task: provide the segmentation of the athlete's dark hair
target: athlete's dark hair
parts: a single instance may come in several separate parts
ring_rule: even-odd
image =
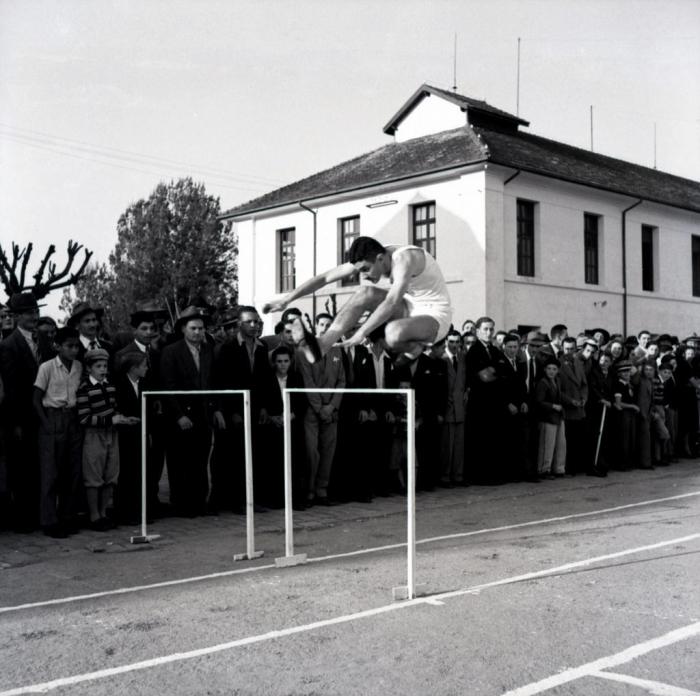
[[[354,264],[360,261],[374,262],[378,254],[382,253],[386,253],[385,247],[372,237],[362,236],[358,236],[353,242],[346,254],[346,261]]]

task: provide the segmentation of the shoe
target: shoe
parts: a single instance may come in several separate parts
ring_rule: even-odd
[[[294,503],[292,507],[293,511],[304,511],[307,509],[307,505],[304,503]]]
[[[587,476],[598,477],[607,477],[607,472],[603,471],[599,469],[593,469],[585,473]]]
[[[44,535],[52,538],[59,539],[63,539],[68,538],[69,534],[63,526],[59,524],[54,524],[43,527],[43,531]]]
[[[315,500],[315,504],[326,507],[335,506],[339,503],[328,498],[328,496],[316,496]]]
[[[99,518],[96,520],[89,522],[89,528],[94,531],[103,532],[109,531],[111,528],[109,520],[105,518]]]

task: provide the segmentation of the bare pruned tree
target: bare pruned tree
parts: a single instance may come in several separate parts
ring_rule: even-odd
[[[25,291],[31,291],[37,299],[45,298],[51,291],[71,286],[82,276],[93,253],[76,242],[69,240],[67,247],[67,262],[61,271],[51,259],[57,248],[51,243],[39,265],[37,272],[33,274],[33,285],[27,283],[27,268],[33,249],[32,242],[23,248],[12,242],[10,259],[0,244],[0,280],[8,296]],[[71,274],[71,269],[81,248],[84,254],[81,264]]]

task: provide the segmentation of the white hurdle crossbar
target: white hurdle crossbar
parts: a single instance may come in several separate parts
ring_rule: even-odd
[[[244,403],[244,441],[246,492],[246,554],[234,554],[233,561],[250,560],[263,556],[264,552],[255,550],[254,539],[254,504],[251,427],[250,390],[171,390],[169,391],[142,391],[141,405],[141,534],[130,538],[131,543],[148,543],[161,535],[148,535],[147,530],[147,487],[146,483],[147,435],[147,414],[146,401],[147,397],[181,396],[242,395]]]
[[[293,538],[292,481],[291,415],[290,393],[312,393],[387,394],[402,395],[406,397],[407,415],[407,585],[392,588],[394,600],[405,599],[413,599],[415,595],[415,563],[416,545],[415,522],[415,393],[413,389],[397,389],[311,388],[284,388],[283,393],[284,446],[285,536],[285,556],[274,559],[278,567],[298,565],[306,562],[306,554],[295,554]]]

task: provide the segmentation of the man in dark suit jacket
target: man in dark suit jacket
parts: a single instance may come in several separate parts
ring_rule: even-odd
[[[4,386],[5,394],[2,425],[7,456],[7,476],[12,510],[11,517],[17,531],[30,531],[36,526],[39,507],[39,481],[37,439],[37,424],[32,404],[33,388],[39,364],[52,356],[43,355],[35,337],[39,315],[39,306],[32,293],[13,294],[9,303],[9,312],[15,316],[16,326],[13,332],[0,343],[0,373]]]
[[[444,340],[433,345],[431,349],[423,353],[414,361],[397,369],[394,378],[397,382],[408,382],[415,391],[417,432],[416,433],[416,448],[418,467],[416,485],[419,490],[432,491],[439,480],[442,468],[440,453],[440,430],[444,421],[444,417],[447,400],[447,382],[446,367],[442,359]]]
[[[503,355],[491,342],[494,332],[495,322],[489,317],[480,317],[476,323],[477,341],[473,344],[466,356],[468,397],[466,417],[467,432],[466,445],[467,449],[466,462],[472,482],[490,485],[500,484],[506,480],[500,455],[495,449],[501,441],[500,426],[502,415],[502,403],[499,382],[500,365],[504,359]]]
[[[156,391],[159,385],[161,352],[158,347],[159,332],[157,326],[156,317],[163,311],[156,308],[137,310],[131,316],[131,324],[134,338],[114,355],[114,371],[118,377],[122,372],[124,358],[131,353],[138,352],[147,354],[148,372],[140,382],[142,391]],[[151,396],[147,398],[147,420],[148,440],[147,463],[147,505],[149,516],[159,516],[165,509],[158,496],[160,482],[165,462],[165,430],[161,400]]]
[[[527,384],[528,364],[520,349],[520,337],[512,333],[506,336],[503,342],[503,352],[505,360],[500,363],[499,381],[502,398],[501,421],[503,425],[502,442],[502,457],[506,467],[506,473],[510,480],[527,480],[533,482],[539,482],[536,470],[536,459],[530,458],[529,449],[530,421]]]
[[[550,342],[542,346],[539,350],[536,357],[540,375],[544,374],[544,363],[553,357],[559,360],[563,351],[562,346],[563,340],[568,336],[568,330],[566,326],[562,324],[555,324],[550,331]]]
[[[443,467],[440,480],[442,486],[464,485],[464,457],[465,453],[464,440],[465,403],[466,385],[466,360],[461,348],[461,335],[455,330],[451,330],[447,335],[445,351],[442,358],[445,363],[446,375],[446,400],[445,419],[442,426],[441,449],[441,459]]]
[[[88,302],[79,302],[73,308],[72,313],[67,322],[67,325],[76,329],[79,333],[80,346],[77,360],[83,362],[86,351],[102,348],[110,354],[110,372],[113,367],[112,362],[114,351],[113,345],[105,339],[99,337],[100,322],[104,312],[103,308],[97,307],[92,307]]]
[[[186,516],[194,516],[205,513],[209,488],[207,467],[212,437],[212,424],[224,429],[225,423],[216,398],[209,396],[168,396],[163,398],[166,417],[166,426],[168,430],[167,461],[170,490],[170,500],[177,513]],[[161,375],[161,386],[164,391],[175,390],[214,390],[213,369],[213,349],[205,339],[205,321],[209,318],[197,308],[191,307],[184,310],[175,326],[182,329],[183,338],[165,347],[162,354],[160,369]]]
[[[259,494],[264,494],[265,473],[262,467],[267,464],[262,457],[256,457],[255,452],[260,449],[255,442],[260,436],[258,425],[266,423],[267,415],[263,401],[263,392],[269,381],[272,370],[267,347],[258,337],[261,320],[257,310],[251,306],[240,306],[239,311],[239,329],[234,338],[221,344],[217,354],[215,368],[216,389],[248,389],[251,393],[251,422],[253,445],[254,488],[256,499],[261,500]],[[243,417],[243,396],[238,395],[227,397],[221,401],[227,429],[217,433],[212,466],[212,503],[222,509],[232,509],[239,513],[245,512],[245,471]],[[259,505],[257,511],[263,511]]]
[[[576,340],[572,337],[566,337],[562,343],[563,353],[560,359],[560,374],[561,396],[564,409],[565,432],[567,443],[567,451],[566,474],[573,475],[586,471],[589,466],[587,461],[586,416],[585,406],[588,399],[588,385],[583,362],[576,357]]]

